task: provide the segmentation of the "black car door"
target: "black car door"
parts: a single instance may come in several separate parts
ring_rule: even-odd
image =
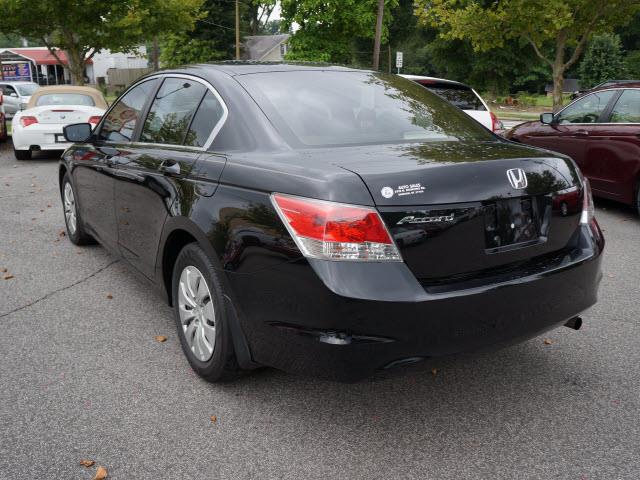
[[[198,159],[203,153],[213,129],[223,118],[227,110],[204,82],[187,76],[166,76],[157,90],[144,123],[137,134],[138,141],[131,145],[127,152],[118,158],[116,175],[115,202],[120,252],[134,267],[150,279],[154,278],[155,261],[163,227],[168,215],[187,214],[188,205],[195,200],[196,186],[191,176]]]
[[[82,218],[89,228],[104,245],[117,251],[117,228],[114,203],[114,195],[115,183],[114,179],[115,167],[121,155],[129,149],[132,137],[145,106],[149,99],[157,80],[149,80],[134,87],[118,100],[107,113],[96,135],[95,143],[85,145],[86,149],[75,151],[74,156],[73,180],[76,188]]]

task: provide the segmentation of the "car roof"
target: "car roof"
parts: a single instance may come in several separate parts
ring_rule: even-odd
[[[589,92],[603,89],[620,88],[636,88],[640,87],[640,80],[613,80],[611,81],[604,82],[592,88]]]
[[[73,93],[86,95],[92,97],[94,101],[95,107],[107,110],[107,104],[101,92],[91,87],[81,86],[61,85],[59,86],[55,86],[41,87],[34,92],[29,101],[27,108],[32,108],[36,106],[37,101],[41,96],[50,94],[61,93]]]
[[[0,83],[5,84],[18,85],[33,84],[37,85],[37,83],[36,82],[26,81],[18,81],[4,80],[0,80]]]
[[[275,72],[300,71],[342,71],[347,72],[351,71],[356,72],[371,71],[346,67],[339,65],[325,63],[307,62],[259,62],[237,61],[229,61],[227,62],[222,62],[199,64],[191,66],[185,66],[184,70],[188,71],[194,69],[217,71],[223,72],[231,76],[249,74]],[[162,71],[155,73],[164,73]]]

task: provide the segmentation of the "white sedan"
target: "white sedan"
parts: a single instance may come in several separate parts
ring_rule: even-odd
[[[95,128],[108,107],[103,95],[97,90],[89,87],[65,86],[55,86],[53,87],[41,87],[33,94],[25,110],[15,113],[12,124],[12,137],[15,157],[19,160],[30,160],[33,151],[54,150],[64,150],[71,145],[63,137],[63,127],[70,124],[79,123],[91,123]]]

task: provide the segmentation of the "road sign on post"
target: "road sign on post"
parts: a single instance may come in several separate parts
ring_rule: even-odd
[[[400,70],[403,66],[403,52],[398,51],[397,53],[396,51],[396,67],[398,71],[397,73],[399,74],[400,72]]]

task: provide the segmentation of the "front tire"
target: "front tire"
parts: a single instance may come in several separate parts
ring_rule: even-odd
[[[75,192],[68,173],[65,173],[61,186],[61,192],[67,235],[71,242],[76,245],[84,245],[94,243],[93,239],[86,231],[78,210]]]
[[[17,160],[29,160],[32,158],[32,154],[31,150],[16,150],[14,146],[14,155]]]
[[[184,352],[193,370],[204,379],[211,382],[232,381],[240,372],[234,351],[228,317],[225,309],[222,284],[214,267],[205,252],[195,242],[185,246],[179,254],[173,269],[172,284],[172,297],[178,334]]]

